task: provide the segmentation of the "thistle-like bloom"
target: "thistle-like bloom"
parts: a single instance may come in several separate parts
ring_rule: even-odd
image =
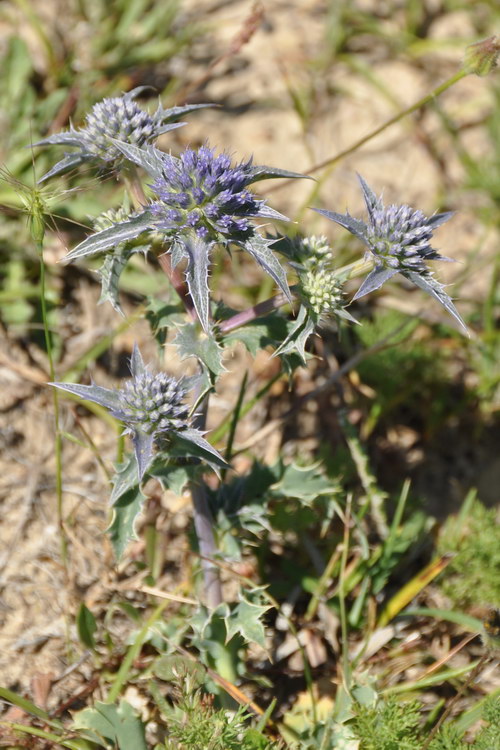
[[[216,155],[213,149],[203,145],[198,151],[186,149],[178,159],[151,146],[140,148],[116,141],[116,146],[129,159],[146,170],[155,181],[150,185],[156,197],[136,216],[90,236],[66,256],[70,260],[106,251],[123,242],[134,240],[144,232],[160,232],[168,242],[174,268],[181,260],[186,260],[186,280],[200,321],[205,330],[209,331],[209,298],[208,275],[211,251],[216,244],[224,246],[235,245],[249,253],[274,280],[285,294],[290,297],[285,271],[270,247],[275,241],[261,236],[251,220],[255,218],[287,219],[249,191],[247,186],[259,180],[277,177],[302,177],[300,175],[282,170],[254,166],[248,161],[233,165],[229,156],[224,153]]]
[[[207,105],[188,105],[164,110],[160,104],[153,115],[140,108],[135,99],[146,87],[138,87],[120,97],[106,98],[94,106],[86,117],[84,128],[74,129],[72,125],[68,131],[50,136],[33,145],[62,145],[76,148],[75,152],[69,153],[41,178],[40,182],[58,174],[62,174],[84,163],[95,162],[107,168],[116,168],[124,159],[122,153],[115,144],[116,140],[141,147],[154,141],[160,135],[170,130],[180,127],[185,123],[171,122],[184,114]]]
[[[85,385],[61,383],[52,383],[53,386],[98,404],[108,409],[111,415],[125,424],[127,433],[132,436],[140,480],[153,460],[153,447],[166,448],[172,441],[180,439],[186,448],[186,454],[199,456],[201,451],[205,456],[206,461],[216,466],[223,467],[225,463],[216,450],[207,442],[199,431],[191,426],[190,410],[185,401],[187,388],[184,382],[162,372],[154,374],[144,363],[138,348],[134,346],[130,366],[132,379],[119,389],[108,389],[93,384],[89,386]],[[196,450],[190,454],[189,445]]]
[[[452,212],[438,214],[427,218],[422,211],[413,209],[406,205],[390,205],[386,208],[381,199],[374,194],[363,179],[358,175],[368,213],[368,223],[363,222],[347,214],[341,214],[321,209],[314,210],[341,225],[362,241],[368,248],[367,257],[374,261],[374,268],[363,282],[353,299],[357,299],[379,288],[398,272],[435,298],[458,322],[467,331],[465,324],[443,287],[434,277],[427,264],[428,260],[453,260],[439,254],[430,244],[434,230],[452,216]]]
[[[253,229],[248,219],[256,217],[287,218],[265,206],[264,200],[258,200],[246,187],[255,180],[251,160],[232,166],[230,157],[224,152],[216,156],[213,149],[203,146],[197,151],[186,149],[177,160],[166,156],[163,161],[162,173],[151,186],[160,201],[151,204],[151,210],[157,221],[157,227],[165,232],[193,230],[198,237],[215,241],[231,240],[237,237],[245,237]]]

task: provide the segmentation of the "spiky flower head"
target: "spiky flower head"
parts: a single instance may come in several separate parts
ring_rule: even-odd
[[[63,145],[76,148],[76,151],[68,154],[41,178],[40,182],[58,174],[62,174],[86,162],[95,162],[99,165],[108,168],[117,168],[124,160],[123,154],[116,145],[115,140],[140,147],[151,143],[164,133],[181,126],[185,123],[172,122],[184,114],[207,105],[188,105],[164,110],[160,104],[153,115],[142,109],[134,99],[148,87],[138,87],[120,97],[107,98],[94,105],[86,117],[84,128],[76,129],[71,126],[69,131],[53,135],[33,145]]]
[[[247,236],[253,229],[249,219],[261,216],[287,219],[265,205],[265,201],[258,199],[246,188],[255,178],[251,160],[234,165],[226,152],[216,155],[214,149],[203,146],[197,150],[187,149],[176,159],[165,155],[162,172],[151,187],[160,200],[151,204],[151,210],[157,221],[158,228],[167,232],[191,230],[200,238],[218,241]]]
[[[394,205],[384,206],[382,199],[377,197],[362,178],[358,175],[368,214],[368,222],[363,222],[347,214],[341,214],[321,209],[314,210],[341,225],[362,241],[368,248],[367,257],[373,260],[374,268],[363,282],[353,299],[357,299],[379,288],[395,274],[400,273],[432,296],[444,306],[467,332],[466,326],[443,287],[434,277],[426,262],[430,260],[452,261],[439,253],[430,245],[434,230],[453,216],[452,211],[426,217],[422,211],[413,209],[407,205]]]
[[[154,180],[151,187],[156,197],[141,213],[87,238],[66,257],[70,260],[106,251],[120,243],[133,240],[146,231],[160,233],[168,243],[174,268],[181,261],[187,261],[185,269],[186,280],[199,319],[205,331],[210,332],[208,275],[211,252],[217,243],[227,248],[233,244],[249,253],[272,278],[290,299],[286,274],[271,246],[276,240],[263,237],[251,220],[255,218],[267,218],[287,221],[286,217],[268,206],[247,189],[250,184],[263,179],[280,177],[295,178],[302,175],[273,168],[254,166],[250,160],[234,164],[226,153],[216,155],[213,149],[203,145],[198,151],[187,149],[178,158],[160,151],[151,145],[139,149],[134,145],[116,142],[117,146],[128,159],[145,169]]]
[[[195,455],[202,451],[207,462],[216,466],[225,466],[225,462],[204,438],[198,430],[191,426],[190,410],[186,403],[187,387],[185,382],[163,372],[153,373],[144,363],[138,348],[134,346],[130,366],[132,377],[122,388],[116,389],[103,388],[94,384],[89,386],[85,385],[61,383],[51,383],[55,387],[74,394],[105,407],[115,417],[125,424],[126,432],[132,435],[139,477],[141,480],[153,459],[155,446],[164,449],[173,441],[181,439],[188,447],[186,452],[190,456],[189,445],[196,450]]]

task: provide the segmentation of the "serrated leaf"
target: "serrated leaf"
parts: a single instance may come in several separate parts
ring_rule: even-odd
[[[374,222],[374,211],[383,209],[383,204],[381,199],[375,195],[375,194],[361,176],[360,174],[357,174],[358,180],[360,183],[363,195],[369,216],[371,221]]]
[[[176,160],[176,158],[166,154],[150,144],[139,147],[132,144],[123,142],[116,139],[111,139],[113,143],[121,152],[124,156],[134,163],[142,168],[155,179],[162,178],[164,165],[167,159]],[[170,129],[183,126],[186,123],[176,123],[167,127]]]
[[[112,505],[118,501],[122,495],[137,487],[138,483],[137,466],[136,460],[134,455],[129,455],[117,468],[117,470],[111,481],[112,481],[113,487],[110,498],[110,504]]]
[[[47,172],[39,178],[38,183],[41,183],[54,176],[64,174],[90,161],[92,157],[83,152],[79,152],[72,154],[68,154],[58,162]]]
[[[270,315],[261,317],[225,335],[223,340],[226,345],[235,342],[242,342],[253,357],[258,351],[268,346],[278,347],[286,338],[290,331],[290,323],[281,315],[277,313]]]
[[[129,541],[137,539],[137,535],[135,531],[135,522],[142,508],[145,498],[145,496],[137,484],[135,487],[121,495],[113,507],[113,519],[107,530],[111,540],[117,560],[120,560]]]
[[[107,748],[110,743],[121,750],[147,750],[144,725],[135,712],[132,706],[126,700],[121,700],[119,706],[100,702],[96,702],[94,707],[85,709],[75,714],[73,718],[73,727],[77,729],[87,729],[96,734],[95,741]]]
[[[250,599],[244,598],[240,593],[239,597],[240,601],[225,619],[227,635],[226,643],[235,635],[240,634],[247,643],[255,643],[265,649],[265,629],[262,621],[263,615],[272,607],[268,604],[262,604],[262,589],[255,589],[250,592],[246,592]]]
[[[78,636],[83,645],[94,650],[95,644],[94,635],[97,629],[96,621],[92,613],[83,602],[80,605],[76,618],[76,624]]]
[[[304,364],[306,364],[306,360],[305,345],[309,337],[314,333],[317,320],[311,314],[305,305],[302,305],[292,328],[287,337],[274,353],[273,356],[277,356],[297,352],[301,358]]]
[[[104,261],[98,272],[100,277],[101,287],[101,293],[98,304],[109,302],[115,310],[122,315],[124,314],[119,301],[119,280],[122,272],[127,262],[135,250],[125,243],[116,247],[113,253],[105,256]]]
[[[200,104],[189,104],[178,106],[176,106],[162,110],[163,114],[162,118],[164,122],[168,122],[189,113],[200,109],[214,107],[218,107],[218,105],[211,103],[202,103]]]
[[[187,324],[180,327],[173,343],[178,349],[179,355],[182,360],[191,357],[195,357],[212,373],[215,378],[225,371],[222,361],[223,350],[213,336],[203,333],[200,335],[195,324]]]
[[[288,285],[286,274],[283,268],[274,252],[271,248],[275,241],[267,239],[255,232],[248,238],[237,243],[249,253],[256,261],[274,280],[289,300],[291,303],[292,299]]]
[[[341,214],[323,209],[313,208],[314,211],[337,223],[349,231],[364,243],[366,244],[366,232],[367,228],[365,223],[363,221],[356,219],[348,214]]]
[[[406,272],[403,275],[405,276],[425,292],[429,294],[441,304],[452,316],[459,324],[465,334],[470,335],[465,323],[455,307],[450,297],[444,290],[443,286],[429,275],[425,276],[416,273]]]
[[[72,261],[76,259],[104,252],[121,244],[135,239],[143,233],[154,228],[155,224],[152,216],[148,209],[130,220],[120,223],[89,236],[68,254],[64,260],[68,262]]]
[[[145,473],[151,464],[153,460],[154,435],[146,432],[139,428],[135,427],[130,429],[132,433],[132,443],[133,441],[137,469],[139,480],[143,479]]]
[[[353,298],[354,301],[378,289],[386,282],[399,272],[399,269],[389,268],[385,268],[382,266],[378,266],[373,269],[363,281]]]
[[[175,455],[185,455],[195,457],[200,459],[209,465],[217,473],[219,469],[226,469],[231,468],[218,452],[202,435],[199,431],[193,428],[182,429],[182,432],[175,433],[174,440]],[[179,448],[181,452],[178,452]]]
[[[161,484],[164,490],[169,489],[178,496],[182,495],[192,476],[192,467],[186,466],[182,466],[168,465],[168,455],[157,454],[155,461],[148,472],[149,476],[156,478]]]
[[[289,179],[293,178],[314,179],[311,176],[282,169],[265,166],[252,166],[249,170],[252,176],[252,182],[260,181],[266,179],[282,178]]]
[[[213,243],[207,243],[199,237],[193,236],[186,236],[182,240],[186,254],[188,258],[188,263],[185,274],[188,288],[201,324],[205,332],[209,333],[210,329],[209,322],[209,310],[210,302],[208,280],[208,274],[210,258],[210,251]]]
[[[293,463],[285,467],[282,479],[271,487],[271,494],[275,497],[295,498],[302,501],[307,504],[314,500],[319,496],[332,494],[337,492],[337,487],[332,481],[319,470],[319,463],[305,468]]]
[[[98,404],[114,412],[118,411],[122,408],[120,398],[117,391],[101,387],[94,384],[90,385],[86,385],[65,383],[47,383],[59,389],[76,395],[85,400],[88,400]]]

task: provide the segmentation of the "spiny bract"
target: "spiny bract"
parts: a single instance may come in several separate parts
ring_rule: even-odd
[[[368,247],[369,255],[374,260],[374,267],[362,284],[353,299],[357,299],[379,288],[397,273],[401,274],[439,301],[467,332],[465,324],[443,287],[435,278],[427,264],[428,260],[453,260],[439,254],[430,244],[434,230],[452,216],[452,211],[426,217],[422,211],[413,209],[406,205],[392,205],[385,207],[381,198],[377,198],[362,177],[358,175],[368,213],[368,223],[352,217],[349,213],[341,214],[321,209],[314,210],[341,225],[357,237]]]

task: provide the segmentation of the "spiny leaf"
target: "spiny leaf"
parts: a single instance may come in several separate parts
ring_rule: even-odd
[[[196,457],[201,459],[213,468],[217,473],[219,469],[226,469],[230,468],[226,462],[218,452],[202,435],[199,431],[193,428],[187,428],[175,434],[174,441],[174,445],[181,448],[185,455]]]
[[[283,292],[291,302],[292,300],[285,272],[283,268],[271,247],[274,243],[274,240],[266,239],[256,232],[248,238],[237,243],[254,258],[257,262],[274,280]]]
[[[142,508],[145,497],[137,483],[133,488],[121,495],[113,507],[113,519],[108,530],[117,560],[120,560],[129,541],[138,538],[135,529],[135,522]]]
[[[380,288],[386,281],[390,280],[393,276],[399,272],[399,269],[389,268],[385,268],[382,266],[376,266],[364,280],[354,296],[353,301],[362,297]]]
[[[181,359],[188,358],[194,356],[210,371],[215,378],[219,376],[225,369],[222,364],[222,356],[223,350],[214,337],[204,333],[200,334],[195,324],[187,324],[179,327],[178,333],[173,342],[177,347]]]
[[[191,296],[199,319],[204,331],[208,334],[210,330],[209,321],[209,296],[208,275],[211,245],[200,238],[195,236],[186,236],[182,241],[185,247],[185,251],[188,257],[188,265],[186,271],[186,279],[189,291]]]
[[[123,315],[123,311],[119,301],[119,281],[121,274],[134,250],[125,243],[117,246],[112,254],[106,255],[102,266],[98,271],[101,283],[101,293],[98,304],[109,302],[116,311]]]
[[[41,183],[54,176],[66,173],[90,161],[91,161],[92,156],[78,152],[73,154],[68,154],[58,162],[47,172],[39,178],[38,183]]]
[[[424,276],[420,274],[410,272],[402,274],[408,277],[411,281],[438,301],[453,317],[457,321],[464,332],[469,336],[469,332],[465,323],[458,312],[449,296],[444,290],[443,286],[429,275]]]
[[[177,160],[176,158],[166,154],[150,144],[139,147],[132,144],[123,142],[116,139],[111,139],[113,143],[122,153],[127,158],[134,163],[142,168],[155,179],[162,177],[165,159]],[[186,123],[176,123],[167,127],[170,129],[183,126]]]
[[[250,171],[252,175],[252,182],[260,181],[265,179],[282,178],[290,179],[292,178],[315,179],[310,176],[282,169],[265,166],[257,166],[251,167]]]
[[[113,488],[111,493],[110,500],[111,505],[115,504],[124,494],[137,487],[138,481],[136,460],[134,455],[129,455],[117,468],[116,472],[112,479]]]
[[[240,601],[232,611],[224,619],[226,626],[227,636],[226,643],[238,633],[244,638],[246,642],[255,643],[264,648],[266,647],[265,638],[265,629],[262,621],[263,615],[272,607],[268,604],[262,604],[263,598],[262,589],[257,588],[246,593],[248,598],[243,597],[240,593]]]
[[[273,356],[278,356],[282,354],[287,354],[296,351],[301,358],[303,363],[306,364],[306,360],[305,345],[308,339],[314,332],[317,322],[316,318],[312,316],[304,304],[300,309],[292,329],[287,337],[274,353]]]
[[[356,236],[363,242],[366,243],[366,226],[364,222],[354,218],[347,213],[345,214],[341,214],[323,209],[313,208],[314,211],[337,223],[349,231]]]
[[[139,235],[153,228],[154,226],[154,221],[149,211],[147,210],[130,220],[120,223],[89,236],[75,248],[65,257],[65,261],[69,261],[103,252],[119,245],[124,242],[136,239]]]

